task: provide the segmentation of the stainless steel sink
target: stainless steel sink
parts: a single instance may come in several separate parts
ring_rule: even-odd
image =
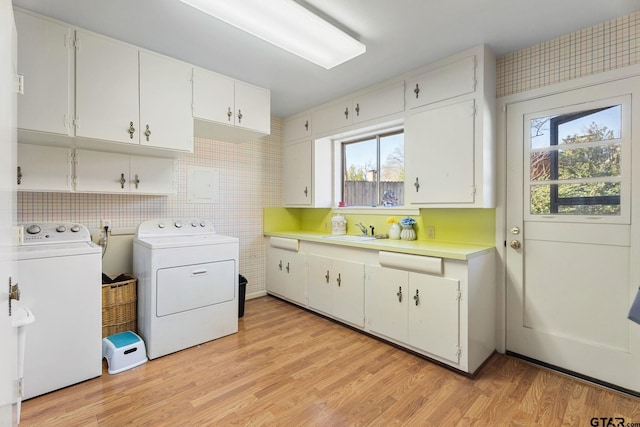
[[[350,242],[359,242],[373,240],[377,239],[373,236],[365,235],[326,235],[328,236],[321,236],[326,239],[331,240]]]

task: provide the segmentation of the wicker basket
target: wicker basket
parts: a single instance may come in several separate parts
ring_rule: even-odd
[[[127,275],[128,279],[121,281],[102,285],[102,338],[121,332],[128,331],[136,332],[136,327],[137,317],[136,313],[137,305],[137,296],[136,292],[137,282],[137,278],[132,275]]]

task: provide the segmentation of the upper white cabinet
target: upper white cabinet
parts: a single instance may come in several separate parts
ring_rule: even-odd
[[[76,36],[76,137],[111,141],[172,150],[192,151],[193,134],[191,112],[191,66],[163,57],[145,52],[139,52],[137,48],[87,32],[78,30]]]
[[[312,114],[314,127],[313,132],[315,136],[326,136],[327,132],[355,124],[363,123],[374,119],[394,114],[404,110],[404,81],[393,83],[371,91],[329,105],[313,111]]]
[[[19,38],[18,49],[18,72],[24,76],[24,93],[18,96],[18,128],[22,130],[41,132],[66,136],[73,135],[72,123],[73,119],[73,31],[69,26],[37,17],[19,10],[14,10],[15,20]],[[20,132],[22,140],[24,132]]]
[[[312,207],[330,207],[332,203],[331,156],[331,146],[330,141],[323,141],[307,139],[290,143],[285,143],[283,156],[284,168],[283,193],[285,206]]]
[[[73,188],[72,170],[73,154],[73,150],[69,148],[59,147],[52,147],[37,145],[19,143],[17,153],[17,185],[16,187],[18,191],[47,191],[70,192]]]
[[[234,140],[233,130],[243,130],[256,136],[266,135],[270,134],[270,91],[262,88],[245,83],[205,70],[193,68],[193,117],[195,121],[195,136],[217,139],[230,137]]]
[[[478,82],[476,78],[476,55],[472,54],[452,61],[444,61],[433,66],[427,71],[414,77],[407,79],[406,86],[406,98],[407,108],[414,108],[466,94],[473,93],[476,89]]]
[[[495,125],[494,121],[495,87],[495,57],[486,47],[480,46],[445,61],[444,65],[437,64],[429,71],[420,75],[413,80],[408,80],[407,89],[408,105],[416,107],[409,111],[405,120],[405,204],[415,207],[460,207],[489,208],[495,206]],[[409,98],[411,88],[416,89],[418,93]]]
[[[284,140],[288,142],[311,137],[312,135],[312,120],[310,112],[305,114],[285,119],[284,124]]]
[[[175,175],[174,171],[175,163],[173,159],[133,156],[117,153],[108,153],[85,150],[76,150],[75,161],[76,185],[74,189],[78,192],[114,193],[131,194],[175,194]]]

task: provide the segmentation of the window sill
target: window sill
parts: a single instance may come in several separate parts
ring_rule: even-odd
[[[419,208],[399,207],[377,207],[359,206],[355,207],[350,206],[350,207],[333,207],[331,212],[345,214],[369,214],[392,215],[419,216],[420,212]]]

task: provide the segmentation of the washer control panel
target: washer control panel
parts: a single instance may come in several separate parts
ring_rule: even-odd
[[[137,237],[151,237],[174,236],[203,235],[208,234],[215,234],[215,229],[212,222],[200,219],[158,219],[146,221],[140,224],[136,233]]]
[[[25,245],[62,243],[91,242],[91,237],[89,231],[84,225],[75,223],[28,223],[19,225],[21,229],[20,244]]]

